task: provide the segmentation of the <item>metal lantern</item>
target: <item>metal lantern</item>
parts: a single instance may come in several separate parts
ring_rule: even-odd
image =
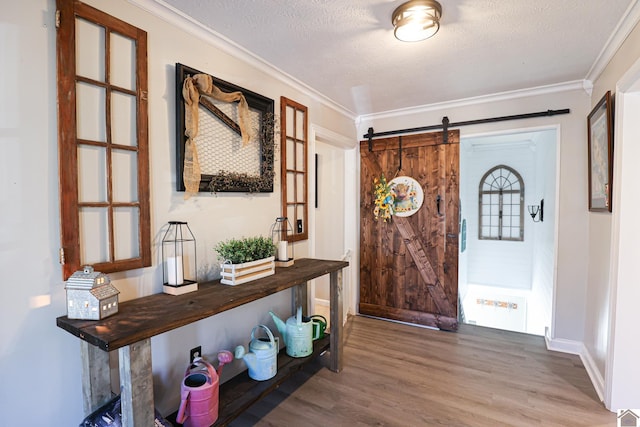
[[[198,290],[196,262],[196,241],[187,223],[179,221],[169,221],[167,230],[164,235],[162,241],[163,277],[163,291],[168,294],[177,295]]]
[[[277,217],[271,228],[272,241],[276,247],[277,251],[276,260],[276,266],[283,267],[287,267],[294,264],[293,243],[291,238],[293,235],[293,229],[290,222],[287,217]]]

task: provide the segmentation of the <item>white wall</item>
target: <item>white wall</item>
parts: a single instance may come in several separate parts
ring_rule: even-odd
[[[640,301],[640,288],[638,284],[638,270],[637,243],[640,238],[640,226],[635,215],[640,208],[640,190],[637,184],[640,174],[637,167],[637,161],[640,156],[640,148],[637,143],[640,133],[640,124],[637,119],[640,112],[640,61],[635,68],[635,88],[621,96],[617,118],[621,122],[618,126],[618,143],[614,174],[618,187],[614,192],[615,210],[613,218],[612,253],[614,261],[611,266],[610,283],[611,307],[606,366],[606,382],[605,404],[612,410],[636,408],[640,405],[640,393],[638,386],[640,379],[640,371],[637,366],[640,347],[637,330],[638,312],[638,301]]]
[[[59,245],[59,221],[54,0],[31,0],[27,2],[0,0],[2,9],[0,20],[0,239],[0,267],[4,272],[3,296],[0,300],[0,400],[1,424],[9,426],[77,425],[83,417],[79,343],[77,338],[55,326],[55,318],[66,313],[64,284],[57,256]],[[267,233],[280,209],[279,178],[273,194],[203,194],[186,201],[175,190],[175,148],[174,63],[180,62],[275,99],[277,112],[281,94],[308,106],[310,118],[320,126],[355,140],[353,118],[327,106],[322,98],[270,73],[267,66],[248,60],[241,60],[123,0],[89,0],[89,4],[148,32],[151,213],[154,247],[152,268],[110,275],[123,300],[161,292],[161,274],[157,244],[161,228],[170,220],[183,220],[188,222],[197,239],[199,268],[210,278],[216,275],[214,244],[224,238]],[[252,326],[260,322],[272,324],[267,312],[270,308],[285,316],[290,310],[290,293],[285,292],[152,339],[154,387],[157,407],[164,413],[175,411],[179,402],[179,386],[190,348],[202,344],[204,354],[213,359],[217,350],[247,343]],[[295,246],[296,257],[308,254],[307,243]],[[235,364],[223,376],[223,381],[233,369],[242,369],[242,364]]]
[[[587,214],[587,180],[586,133],[585,118],[590,108],[590,97],[579,84],[546,89],[525,91],[516,94],[474,99],[434,106],[402,114],[377,115],[373,117],[363,117],[359,125],[358,135],[364,135],[368,127],[372,126],[376,132],[431,125],[441,123],[443,116],[448,116],[451,122],[462,121],[567,108],[571,110],[570,114],[549,117],[474,125],[460,128],[461,137],[504,132],[514,129],[531,128],[558,128],[558,171],[559,192],[555,196],[557,203],[553,208],[557,225],[556,248],[556,261],[557,269],[554,273],[554,323],[550,329],[551,338],[579,342],[583,340],[585,317],[585,301],[587,286],[588,229]],[[545,204],[552,202],[545,197]]]
[[[314,257],[322,259],[341,259],[345,251],[345,226],[342,214],[345,210],[345,199],[350,196],[345,193],[345,154],[344,149],[318,141],[315,146],[318,157],[318,167],[317,176],[319,182],[317,208],[311,205],[310,209],[315,209],[315,227],[317,239],[315,246],[315,252]],[[322,277],[315,280],[315,298],[327,301],[329,300],[329,277]]]
[[[467,318],[485,326],[496,327],[540,335],[544,335],[545,327],[550,327],[555,265],[555,237],[556,158],[557,146],[555,129],[518,129],[507,133],[473,136],[461,140],[461,199],[465,208],[463,216],[468,222],[470,251],[468,251],[468,277],[461,275],[458,282],[461,287],[472,284],[471,295],[465,302],[468,308]],[[477,238],[477,223],[478,184],[485,171],[498,164],[504,164],[512,167],[520,173],[524,182],[525,205],[539,204],[541,199],[545,200],[545,218],[543,222],[533,222],[526,208],[524,215],[524,242],[483,241]],[[493,308],[479,307],[476,303],[477,298],[505,300],[520,303],[517,310],[498,310],[494,313]]]
[[[532,274],[532,284],[529,302],[528,323],[528,330],[544,333],[545,329],[551,326],[552,316],[554,283],[556,267],[556,242],[557,192],[558,182],[557,157],[558,149],[557,138],[558,130],[554,129],[536,133],[536,147],[535,151],[536,159],[536,179],[537,199],[544,198],[544,221],[535,224],[533,236],[534,244]]]
[[[535,164],[533,144],[527,141],[520,141],[516,143],[491,143],[492,137],[488,137],[464,139],[461,143],[460,179],[461,183],[461,199],[463,207],[463,217],[467,219],[468,282],[481,285],[499,286],[504,288],[531,289],[532,254],[533,248],[533,224],[525,206],[534,203],[536,191],[535,186]],[[487,171],[501,164],[511,167],[522,176],[524,189],[525,205],[523,218],[524,236],[523,241],[510,241],[482,240],[478,238],[479,218],[478,206],[479,200],[479,185],[482,178]]]
[[[623,91],[637,91],[637,87],[631,88],[637,78],[637,62],[640,57],[640,28],[635,26],[616,53],[593,83],[593,94],[590,104],[591,109],[609,89],[614,96],[614,124],[616,132],[614,136],[614,169],[612,214],[599,212],[589,213],[588,243],[589,247],[588,280],[584,343],[587,359],[593,367],[592,381],[599,385],[598,390],[601,395],[605,389],[605,404],[611,409],[640,407],[640,396],[637,385],[637,358],[632,357],[640,352],[637,328],[622,326],[628,321],[635,326],[637,314],[637,280],[628,275],[630,270],[635,270],[637,264],[635,243],[638,237],[632,221],[623,217],[637,204],[638,194],[628,187],[624,194],[620,191],[626,186],[637,187],[637,161],[632,147],[637,141],[637,122],[638,104],[632,101],[628,107],[632,116],[624,116],[616,91],[621,83]],[[612,221],[615,217],[618,221],[615,227]]]
[[[357,140],[337,133],[313,123],[311,125],[310,152],[319,155],[318,187],[319,197],[318,208],[315,208],[316,169],[311,161],[309,202],[311,206],[309,213],[310,225],[315,232],[309,239],[309,251],[311,256],[321,258],[330,256],[348,261],[350,265],[342,270],[344,322],[349,314],[357,313],[359,267],[356,250],[359,239],[358,199],[355,195],[359,186],[357,173],[359,164]],[[311,308],[317,314],[328,316],[329,310],[329,297],[328,278],[319,278],[310,282]],[[337,216],[340,210],[343,217]]]

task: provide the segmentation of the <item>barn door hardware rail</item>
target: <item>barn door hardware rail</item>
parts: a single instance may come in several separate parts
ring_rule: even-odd
[[[450,123],[448,117],[444,116],[441,124],[390,131],[378,132],[374,132],[373,127],[370,127],[367,134],[362,136],[368,140],[369,151],[372,151],[372,142],[373,138],[419,132],[443,129],[443,142],[448,144],[448,132],[449,128],[454,128],[471,125],[490,123],[514,120],[560,115],[570,113],[570,109],[562,109],[560,110],[550,110],[539,112],[521,114],[465,121]]]

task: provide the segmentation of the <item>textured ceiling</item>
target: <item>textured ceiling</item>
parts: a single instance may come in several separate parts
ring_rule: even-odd
[[[390,15],[403,0],[163,0],[167,4],[186,14],[329,98],[355,115],[376,113],[584,79],[633,0],[441,0],[443,11],[440,30],[435,37],[422,42],[404,43],[394,39]]]

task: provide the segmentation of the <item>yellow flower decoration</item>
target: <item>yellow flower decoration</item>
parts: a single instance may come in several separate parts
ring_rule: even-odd
[[[377,219],[381,219],[385,222],[393,216],[394,195],[390,187],[387,182],[386,178],[383,173],[380,179],[374,177],[374,194],[375,198],[374,207],[374,217]]]

